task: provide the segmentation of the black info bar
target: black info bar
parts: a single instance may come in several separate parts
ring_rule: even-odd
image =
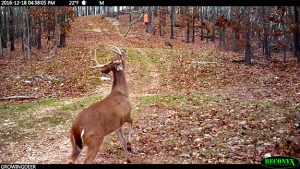
[[[296,6],[300,5],[300,0],[0,0],[0,5],[3,6],[171,6],[200,6],[240,6],[248,5],[255,6],[276,6],[285,5],[283,6],[291,5]]]

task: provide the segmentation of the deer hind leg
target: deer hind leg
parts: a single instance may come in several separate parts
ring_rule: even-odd
[[[91,164],[95,158],[98,152],[103,141],[103,137],[99,138],[90,136],[91,137],[89,137],[85,139],[85,143],[87,147],[87,154],[84,160],[84,163],[87,164]]]
[[[116,134],[117,134],[119,139],[123,146],[124,152],[125,150],[126,162],[131,163],[130,158],[129,160],[129,155],[126,142],[124,136],[123,132],[122,132],[121,128],[117,130],[116,129]]]
[[[132,153],[132,148],[131,144],[132,140],[132,121],[131,117],[128,121],[129,125],[128,138],[127,146],[127,150],[131,153]]]
[[[72,134],[70,138],[71,140],[72,148],[72,152],[70,156],[69,156],[67,160],[67,164],[73,164],[75,162],[79,155],[81,151],[81,149],[75,142],[74,136]]]
[[[73,164],[76,160],[78,157],[81,151],[82,150],[78,147],[74,147],[76,148],[72,148],[72,152],[67,161],[67,164]]]

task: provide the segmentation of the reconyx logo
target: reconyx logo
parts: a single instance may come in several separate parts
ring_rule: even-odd
[[[293,168],[299,165],[299,160],[293,157],[283,156],[274,156],[272,157],[268,157],[261,160],[261,165],[265,166],[263,167],[274,168]]]

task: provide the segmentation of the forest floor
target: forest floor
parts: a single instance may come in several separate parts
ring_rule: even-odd
[[[59,49],[58,54],[53,57],[47,56],[45,48],[29,61],[19,59],[0,61],[0,96],[25,95],[39,97],[37,100],[7,101],[0,101],[0,163],[66,163],[66,157],[71,153],[71,145],[69,139],[69,132],[72,121],[78,112],[93,103],[106,96],[110,91],[112,81],[101,81],[99,76],[105,76],[112,79],[112,75],[102,75],[99,70],[90,69],[95,64],[91,60],[95,54],[100,63],[104,63],[109,60],[112,54],[108,49],[108,45],[121,46],[127,50],[126,77],[128,81],[131,101],[133,105],[132,115],[134,122],[132,163],[258,163],[266,154],[277,155],[289,155],[298,157],[294,141],[299,134],[300,88],[300,76],[299,67],[294,59],[290,59],[284,64],[279,56],[270,62],[257,58],[257,63],[251,66],[231,62],[231,60],[243,58],[243,54],[220,50],[214,43],[196,40],[194,44],[185,44],[180,38],[172,40],[173,49],[164,46],[164,39],[158,35],[151,35],[144,32],[143,23],[139,23],[134,26],[126,38],[122,37],[128,28],[126,16],[120,17],[120,22],[114,19],[97,16],[77,17],[72,24],[72,30],[67,38],[67,46]],[[126,156],[114,132],[106,137],[99,153],[96,158],[95,163],[123,163]],[[17,48],[12,58],[22,58],[21,50]],[[85,148],[79,159],[77,163],[82,163],[85,152]]]

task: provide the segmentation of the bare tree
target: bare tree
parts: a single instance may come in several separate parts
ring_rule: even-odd
[[[14,36],[15,32],[14,29],[15,31],[14,26],[15,26],[14,23],[14,7],[9,7],[9,15],[10,13],[9,20],[9,35],[10,47],[10,51],[14,51],[15,47],[14,45],[15,41],[14,43],[15,39]]]
[[[171,13],[170,17],[171,27],[171,37],[169,38],[174,39],[174,27],[176,15],[175,12],[175,6],[171,6]]]
[[[245,10],[247,10],[245,18],[245,24],[246,24],[245,26],[246,30],[245,35],[246,43],[245,54],[245,58],[244,60],[245,64],[250,65],[251,63],[251,59],[252,55],[251,50],[251,40],[250,36],[251,30],[250,13],[250,9],[249,8],[251,7],[246,7],[247,9]]]
[[[188,19],[190,19],[189,16],[190,16],[189,13],[188,8],[190,7],[186,6],[184,10],[186,11],[184,11],[186,23],[186,43],[189,43],[190,35],[190,20]]]
[[[300,48],[299,39],[300,41],[299,25],[300,21],[298,20],[300,19],[299,16],[299,11],[298,6],[294,6],[294,12],[295,18],[294,16],[295,24],[296,25],[297,25],[294,35],[294,56],[298,58],[298,63],[300,63]]]

